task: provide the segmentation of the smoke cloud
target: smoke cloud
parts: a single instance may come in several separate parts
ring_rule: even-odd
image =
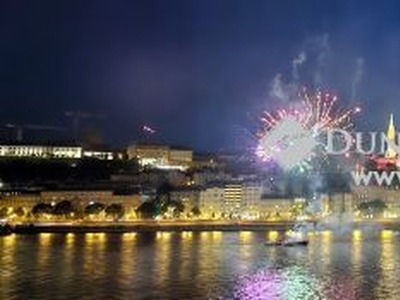
[[[330,50],[329,34],[325,34],[316,37],[313,42],[312,44],[312,48],[317,52],[316,65],[316,69],[314,75],[314,83],[317,88],[322,86],[323,82],[323,73],[327,67],[328,65],[328,59],[331,49]]]
[[[351,96],[350,100],[353,102],[355,101],[358,95],[358,90],[364,74],[364,60],[362,57],[358,57],[356,61],[356,67],[353,79],[351,85]]]
[[[284,91],[283,84],[281,79],[281,75],[279,72],[273,79],[271,85],[271,87],[269,95],[274,98],[276,98],[280,100],[286,100],[286,95]]]
[[[298,81],[299,77],[298,69],[305,61],[306,63],[307,56],[305,52],[303,51],[304,52],[300,52],[298,56],[292,61],[292,71],[293,79],[294,81]]]
[[[275,101],[285,103],[291,101],[296,94],[297,88],[297,84],[295,83],[286,83],[282,80],[282,76],[279,72],[273,79],[270,85],[269,93],[269,97]]]
[[[291,62],[291,67],[292,76],[289,76],[289,80],[283,80],[287,77],[280,73],[276,74],[269,84],[268,91],[269,99],[277,103],[286,103],[291,102],[291,105],[295,105],[297,100],[297,93],[301,85],[304,83],[308,86],[312,85],[317,90],[326,87],[332,88],[333,84],[328,80],[335,71],[333,63],[338,64],[342,62],[333,59],[330,36],[327,32],[323,34],[306,38],[302,44],[300,50]],[[354,74],[349,80],[351,83],[351,102],[356,101],[362,80],[364,76],[364,60],[361,56],[356,58],[356,66]],[[304,68],[303,72],[299,71]]]

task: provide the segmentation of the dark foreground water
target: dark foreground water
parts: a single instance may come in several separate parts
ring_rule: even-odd
[[[400,299],[400,236],[391,231],[379,231],[367,232],[355,231],[340,235],[327,231],[310,235],[310,245],[306,247],[289,248],[264,246],[264,241],[277,238],[278,232],[204,232],[120,234],[48,234],[0,237],[0,299],[364,299]]]

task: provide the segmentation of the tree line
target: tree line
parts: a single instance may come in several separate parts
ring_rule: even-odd
[[[77,208],[70,200],[63,200],[53,205],[42,202],[37,204],[29,211],[27,211],[21,207],[16,208],[12,213],[19,217],[26,217],[41,218],[45,216],[49,216],[58,217],[66,219],[76,219],[103,214],[106,217],[114,220],[118,220],[124,217],[125,213],[125,208],[120,204],[115,203],[107,205],[97,202],[88,204],[83,210]],[[0,218],[4,218],[9,217],[10,213],[7,207],[0,208]]]

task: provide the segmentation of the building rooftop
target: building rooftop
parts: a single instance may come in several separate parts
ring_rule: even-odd
[[[146,142],[142,142],[138,143],[135,143],[129,146],[141,147],[156,148],[158,147],[167,148],[171,150],[180,150],[191,151],[193,150],[189,148],[184,146],[178,145],[171,145],[162,143]]]

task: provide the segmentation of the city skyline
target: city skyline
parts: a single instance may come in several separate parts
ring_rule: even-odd
[[[339,1],[334,3],[311,1],[307,3],[256,1],[250,3],[239,1],[173,1],[119,2],[97,1],[95,6],[77,1],[66,4],[45,1],[33,3],[2,2],[3,37],[0,91],[3,106],[0,115],[1,123],[34,124],[71,127],[71,120],[64,117],[64,112],[73,110],[105,115],[106,119],[86,121],[81,124],[95,124],[104,134],[104,140],[113,145],[125,145],[139,139],[142,126],[154,128],[157,139],[173,144],[186,145],[200,151],[232,148],[249,143],[249,133],[254,134],[259,121],[260,111],[281,105],[285,98],[285,90],[296,84],[335,92],[344,106],[356,101],[363,108],[363,118],[356,120],[356,125],[367,129],[384,127],[389,110],[398,111],[399,91],[395,83],[400,74],[400,68],[396,58],[400,44],[396,14],[400,6],[395,2],[380,4],[370,1]],[[276,89],[279,82],[281,89]]]

